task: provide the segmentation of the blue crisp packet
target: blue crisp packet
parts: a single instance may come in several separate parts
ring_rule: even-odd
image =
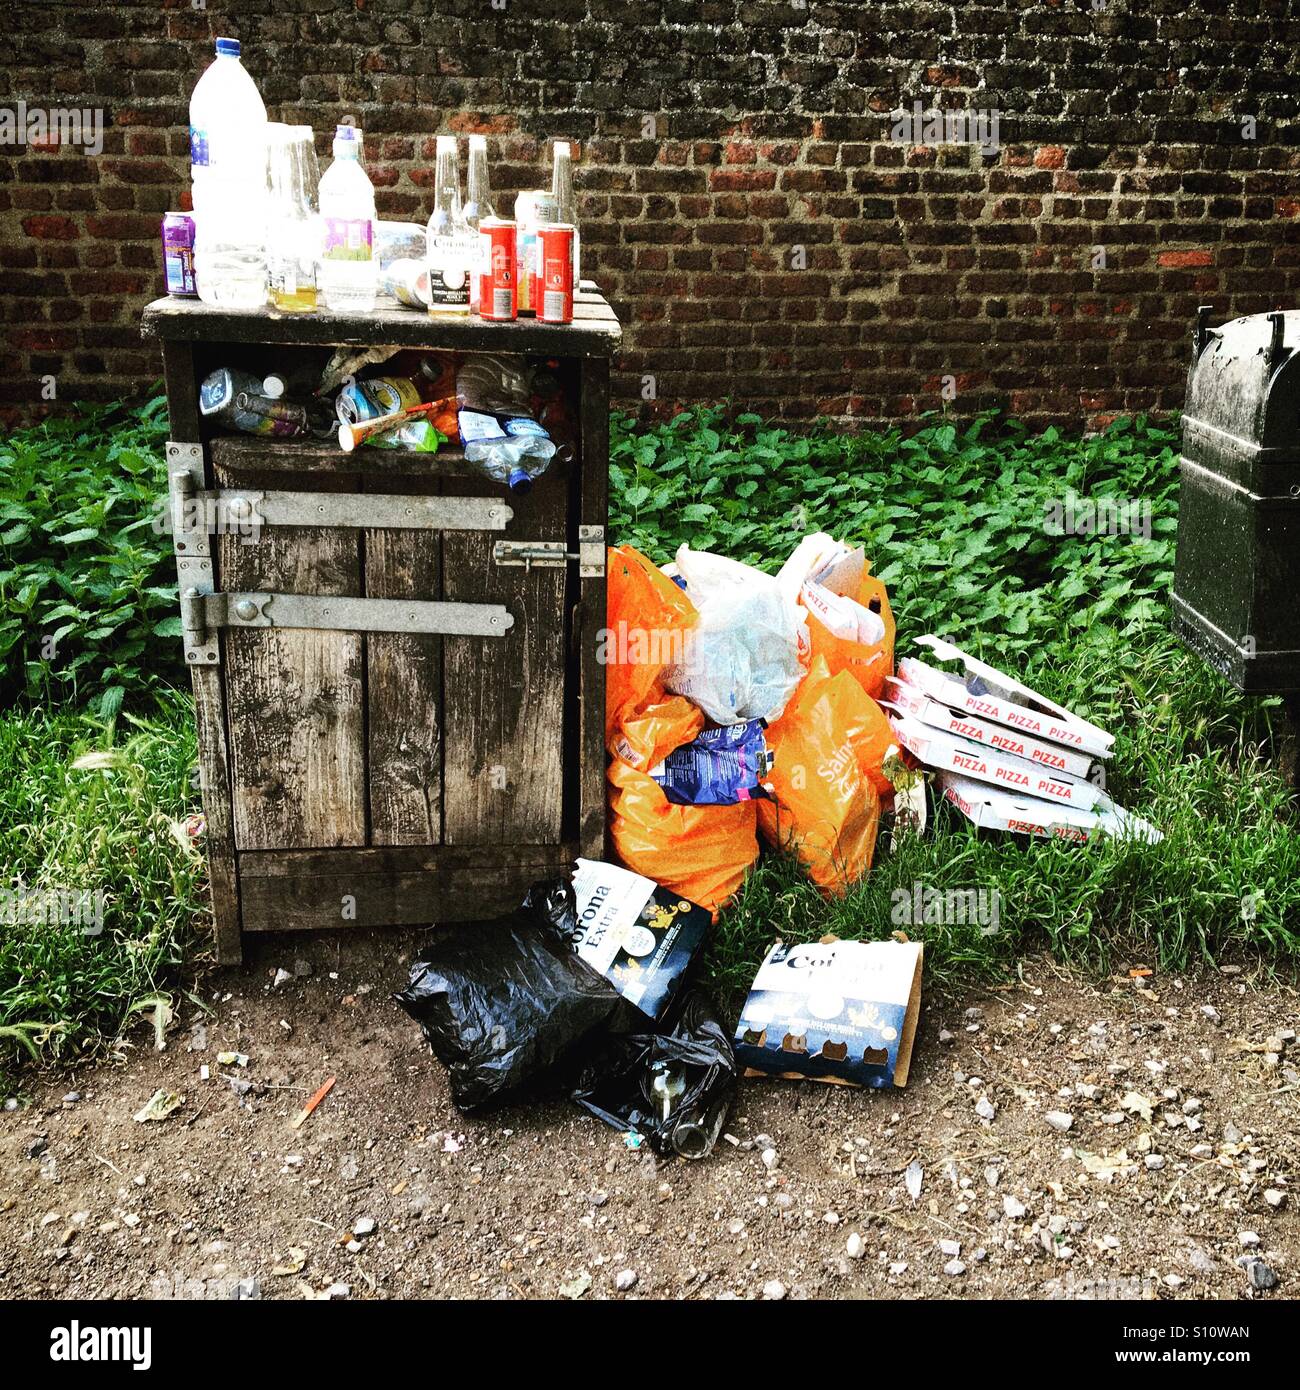
[[[648,774],[661,786],[669,803],[688,805],[729,805],[767,796],[761,780],[771,771],[773,757],[764,737],[765,721],[757,719],[736,724],[706,729],[693,740],[670,753]]]
[[[875,1088],[906,1085],[920,1002],[922,944],[895,941],[863,942],[830,940],[793,947],[777,942],[760,967],[739,1020],[734,1040],[737,1059],[746,1067],[746,1074],[806,1079]]]

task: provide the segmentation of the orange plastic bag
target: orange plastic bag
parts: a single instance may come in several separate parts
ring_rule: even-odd
[[[625,715],[614,730],[609,750],[616,758],[643,772],[655,767],[671,752],[694,739],[703,730],[705,719],[703,712],[683,696],[672,695],[646,705],[641,709]]]
[[[829,894],[838,895],[870,869],[879,826],[880,794],[892,788],[882,769],[883,758],[894,738],[886,716],[847,670],[832,676],[825,657],[818,656],[781,719],[768,729],[768,742],[775,755],[769,779],[776,800],[757,802],[759,827],[768,844],[796,853],[811,880]]]
[[[756,836],[756,801],[746,801],[734,805],[695,807],[670,803],[657,783],[647,775],[616,760],[609,767],[611,821],[610,834],[618,859],[627,867],[658,882],[668,890],[715,912],[733,897],[760,852]]]
[[[884,636],[875,644],[866,644],[835,637],[812,612],[806,613],[812,657],[824,656],[832,675],[848,671],[870,697],[877,700],[882,692],[884,680],[894,673],[894,650],[896,627],[885,584],[868,572],[864,574],[857,592],[849,596],[868,609],[875,601],[885,627]]]
[[[607,552],[607,624],[599,657],[606,671],[606,745],[609,753],[643,771],[657,764],[667,753],[696,737],[703,726],[703,714],[682,696],[668,696],[660,679],[666,666],[683,661],[688,634],[699,618],[688,596],[645,556],[628,545]]]

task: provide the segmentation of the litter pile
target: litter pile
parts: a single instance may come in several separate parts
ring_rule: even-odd
[[[390,347],[360,350],[339,348],[318,371],[306,365],[294,372],[261,376],[239,367],[222,367],[207,375],[200,389],[200,414],[229,430],[280,440],[335,438],[345,453],[363,446],[434,454],[442,445],[463,445],[465,460],[483,475],[519,494],[527,491],[557,455],[562,463],[574,458],[577,428],[555,361],[480,353],[418,352]]]
[[[519,910],[503,918],[437,930],[397,1000],[420,1024],[435,1055],[448,1066],[455,1104],[467,1110],[549,1086],[566,1086],[577,1104],[628,1134],[631,1148],[648,1139],[657,1152],[699,1159],[711,1152],[731,1103],[737,1067],[729,1036],[709,1003],[687,980],[711,922],[707,911],[674,897],[652,881],[614,865],[579,859],[572,878],[534,885]]]
[[[611,841],[622,863],[715,912],[733,896],[760,852],[759,841],[796,853],[811,878],[829,893],[841,893],[871,867],[884,802],[892,807],[893,786],[882,769],[895,738],[877,700],[893,667],[894,624],[884,584],[872,576],[863,552],[820,533],[804,538],[775,577],[727,558],[681,546],[674,565],[663,571],[630,546],[608,554],[608,634],[606,710]]]
[[[604,635],[610,843],[625,867],[579,859],[572,880],[535,886],[520,910],[504,919],[441,930],[398,999],[421,1024],[434,1051],[450,1068],[453,1098],[468,1108],[541,1082],[563,1082],[575,1102],[625,1133],[629,1146],[698,1158],[712,1151],[740,1072],[871,1088],[906,1085],[920,1004],[922,945],[909,941],[775,943],[759,968],[732,1039],[689,977],[720,909],[734,896],[764,844],[794,857],[827,896],[840,895],[870,870],[882,827],[925,829],[924,770],[941,796],[980,828],[1084,842],[1098,834],[1158,840],[1159,832],[1112,803],[1102,788],[1113,736],[936,636],[916,639],[933,662],[905,657],[894,670],[895,625],[886,590],[861,551],[820,533],[804,537],[776,575],[683,545],[663,569],[629,546],[608,552],[608,625]]]

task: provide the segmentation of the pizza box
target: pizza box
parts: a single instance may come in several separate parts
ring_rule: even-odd
[[[1064,745],[1038,740],[1006,725],[997,724],[964,711],[958,712],[932,699],[917,687],[897,677],[887,677],[883,685],[882,700],[926,724],[957,736],[974,740],[997,752],[1023,758],[1046,768],[1085,779],[1095,764],[1093,756]]]
[[[1164,837],[1147,822],[1104,799],[1096,808],[1087,811],[1030,797],[1023,797],[951,772],[939,772],[937,782],[941,796],[980,828],[1023,834],[1039,838],[1053,838],[1084,843],[1100,835],[1122,838],[1137,838],[1154,844]]]
[[[924,723],[912,716],[887,707],[882,700],[882,707],[886,707],[891,726],[900,743],[926,766],[937,771],[953,772],[1001,787],[1020,796],[1038,797],[1052,802],[1090,810],[1105,798],[1102,790],[1092,782],[1034,764],[1023,758],[1002,754],[970,739],[958,737]]]
[[[1084,720],[1006,674],[970,656],[948,642],[934,636],[916,638],[917,644],[929,648],[940,662],[959,661],[966,671],[964,679],[910,657],[898,661],[898,676],[940,704],[1011,727],[1038,740],[1059,743],[1097,757],[1110,756],[1115,736]]]

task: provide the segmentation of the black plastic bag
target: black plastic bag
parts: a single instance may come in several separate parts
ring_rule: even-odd
[[[422,958],[412,965],[409,985],[393,997],[420,1025],[435,1055],[448,1067],[453,1101],[464,1110],[490,1103],[574,1064],[573,1049],[595,1031],[644,1026],[645,1019],[624,1001],[616,987],[575,953],[562,927],[574,917],[573,890],[565,880],[534,885],[518,911],[497,919],[439,928]]]
[[[586,1061],[571,1097],[577,1104],[616,1129],[644,1134],[657,1154],[704,1158],[712,1149],[732,1101],[738,1074],[730,1033],[719,1020],[709,999],[696,988],[683,994],[669,1021],[664,1021],[656,1032],[639,1032],[611,1038]]]

